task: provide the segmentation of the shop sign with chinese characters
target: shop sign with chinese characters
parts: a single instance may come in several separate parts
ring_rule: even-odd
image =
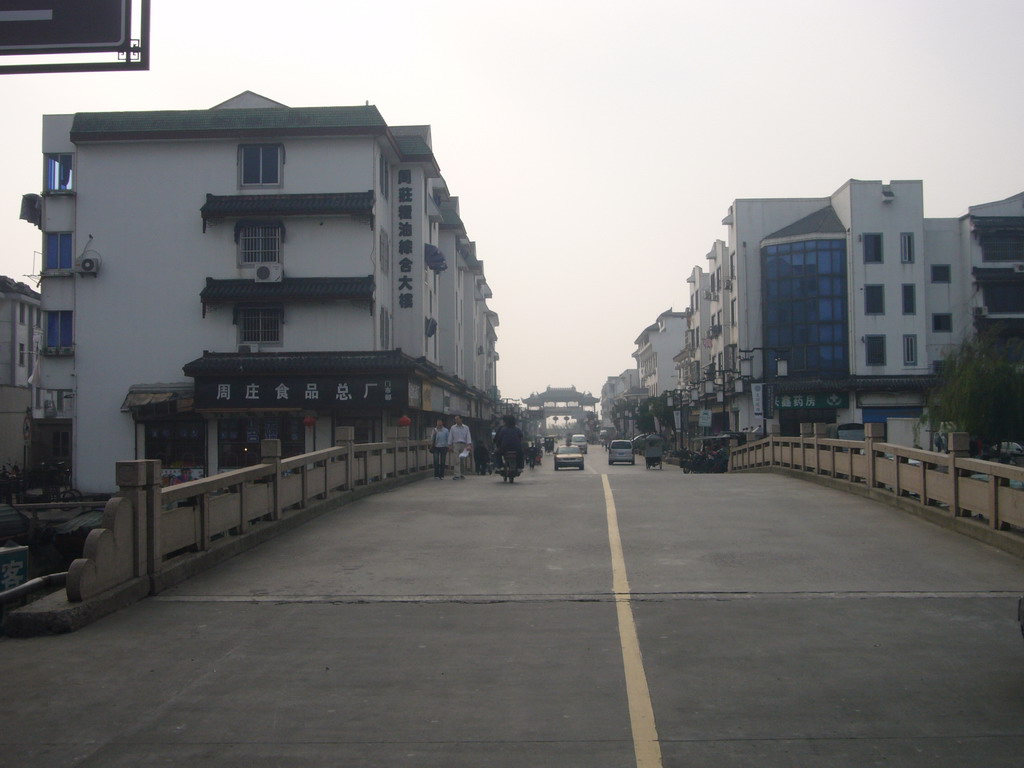
[[[784,410],[804,408],[815,409],[836,409],[847,408],[849,404],[849,395],[845,393],[815,393],[775,395],[774,400],[775,408]]]
[[[413,307],[414,301],[413,285],[414,249],[413,231],[414,189],[412,182],[412,170],[402,168],[398,173],[398,203],[397,207],[399,268],[397,276],[398,302],[399,309],[408,309]]]
[[[229,378],[197,380],[195,395],[196,407],[202,409],[242,409],[246,408],[319,410],[349,407],[366,407],[377,408],[394,407],[403,408],[407,406],[408,392],[406,379],[397,377],[355,375],[349,376]]]
[[[14,547],[0,548],[0,592],[19,586],[27,580],[28,566],[28,546],[16,546]]]

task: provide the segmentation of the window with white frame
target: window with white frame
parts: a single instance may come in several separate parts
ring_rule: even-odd
[[[73,266],[72,233],[68,232],[47,233],[45,241],[44,270],[70,270]]]
[[[874,285],[865,285],[864,289],[865,303],[865,315],[885,315],[884,284],[876,284]]]
[[[46,167],[45,192],[64,192],[71,191],[73,187],[73,153],[54,153],[45,155]]]
[[[241,264],[275,263],[281,261],[281,246],[283,239],[283,229],[280,223],[246,223],[239,226],[237,232],[237,238],[239,246],[239,259]]]
[[[883,263],[883,239],[881,233],[865,233],[862,235],[863,247],[863,257],[864,263]]]
[[[903,232],[900,236],[901,258],[901,263],[909,264],[914,262],[914,236],[912,232]]]
[[[884,366],[886,363],[886,337],[883,335],[870,335],[865,337],[866,355],[866,364],[870,366]]]
[[[912,334],[903,335],[903,360],[904,366],[916,366],[918,361],[917,342],[917,336]]]
[[[952,313],[936,313],[932,315],[932,330],[935,332],[952,332],[953,328],[952,317]]]
[[[283,147],[279,144],[257,144],[255,145],[240,145],[239,150],[240,182],[242,186],[278,186],[281,182],[281,171],[283,163]]]
[[[915,284],[902,284],[902,311],[904,315],[912,315],[916,314],[916,288]]]
[[[282,343],[283,311],[281,307],[261,306],[263,307],[241,307],[237,309],[238,334],[240,343],[278,344]]]
[[[69,311],[47,311],[46,346],[54,348],[70,348],[73,344],[73,313]]]

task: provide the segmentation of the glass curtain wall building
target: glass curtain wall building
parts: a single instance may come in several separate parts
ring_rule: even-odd
[[[790,377],[833,377],[849,375],[846,251],[846,243],[844,239],[817,239],[764,245],[762,249],[763,327],[768,359],[784,357],[788,360]],[[776,369],[773,363],[768,365],[769,375]]]

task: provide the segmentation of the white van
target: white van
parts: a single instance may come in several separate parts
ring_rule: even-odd
[[[570,440],[570,445],[578,446],[583,454],[587,454],[588,443],[585,434],[574,434]]]

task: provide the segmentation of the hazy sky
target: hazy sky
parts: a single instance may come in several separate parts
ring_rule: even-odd
[[[725,231],[720,222],[735,198],[827,196],[849,179],[923,179],[927,217],[958,216],[970,206],[1024,192],[1023,3],[1018,0],[808,0],[667,2],[429,0],[349,1],[154,0],[150,72],[0,76],[1,131],[7,151],[0,186],[0,273],[21,280],[38,269],[39,231],[18,218],[21,194],[42,190],[41,115],[55,113],[207,108],[247,89],[294,107],[374,103],[390,125],[430,123],[436,158],[484,264],[500,319],[498,376],[503,396],[521,397],[549,386],[575,386],[597,394],[606,378],[632,366],[633,340],[664,310],[688,305],[686,278]]]

